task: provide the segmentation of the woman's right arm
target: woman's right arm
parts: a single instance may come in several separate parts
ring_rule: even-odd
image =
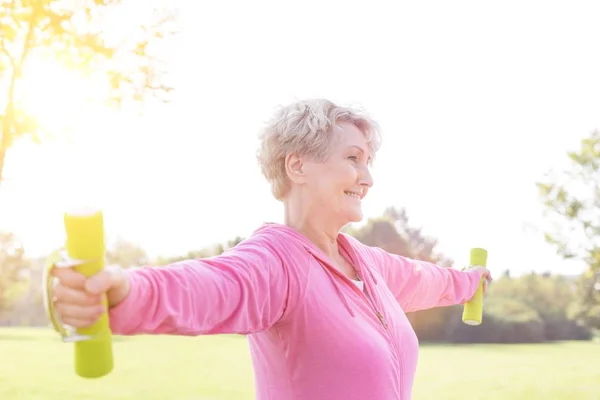
[[[260,236],[254,236],[222,254],[211,258],[184,261],[163,267],[146,267],[126,271],[130,286],[128,295],[108,311],[112,333],[125,335],[142,334],[161,334],[192,335],[226,333],[246,334],[266,329],[274,324],[283,316],[293,291],[298,287],[292,283],[298,277],[288,271],[282,260],[266,240],[260,240]]]

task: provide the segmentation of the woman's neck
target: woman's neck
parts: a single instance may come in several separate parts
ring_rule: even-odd
[[[317,246],[326,255],[332,259],[337,259],[339,254],[337,239],[339,233],[340,227],[333,223],[329,222],[319,214],[312,214],[306,211],[302,208],[288,200],[284,205],[285,212],[284,215],[284,224],[296,230],[301,233]]]

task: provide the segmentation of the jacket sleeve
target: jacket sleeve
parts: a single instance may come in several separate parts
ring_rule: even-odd
[[[283,315],[286,309],[290,285],[288,273],[282,260],[268,244],[252,237],[222,254],[211,258],[184,261],[161,267],[146,267],[127,271],[130,282],[130,292],[124,300],[109,310],[110,328],[116,334],[128,335],[139,334],[161,334],[192,335],[226,333],[246,334],[266,329],[276,323]]]
[[[460,271],[455,269],[442,267],[432,263],[413,259],[389,253],[379,248],[373,248],[378,259],[377,266],[387,285],[405,312],[412,312],[431,308],[463,304],[472,298],[478,288],[481,279],[480,272],[473,270]]]

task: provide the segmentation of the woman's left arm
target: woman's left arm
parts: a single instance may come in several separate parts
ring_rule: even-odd
[[[480,282],[484,279],[484,284],[491,279],[490,271],[483,267],[472,268],[464,271],[439,266],[433,263],[412,259],[398,255],[389,253],[379,248],[372,248],[378,261],[378,269],[384,278],[389,288],[406,313],[437,307],[451,306],[464,303],[471,299],[477,290]]]

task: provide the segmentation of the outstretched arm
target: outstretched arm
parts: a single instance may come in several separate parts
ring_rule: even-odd
[[[127,271],[130,282],[130,292],[122,302],[110,309],[109,313],[111,328],[114,333],[128,335],[144,333],[190,335],[225,333],[249,333],[266,329],[278,321],[285,312],[290,290],[290,279],[287,268],[269,243],[258,236],[253,236],[225,253],[212,258],[184,261],[164,267],[148,267]]]
[[[378,269],[383,276],[389,288],[406,313],[437,307],[456,305],[465,303],[473,297],[483,277],[490,278],[486,268],[481,268],[464,271],[442,267],[432,263],[413,259],[389,253],[379,248],[372,248],[378,261]]]

